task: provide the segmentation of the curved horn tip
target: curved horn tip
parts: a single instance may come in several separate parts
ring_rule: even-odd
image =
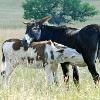
[[[29,23],[28,21],[26,21],[22,23],[26,24],[30,24]]]
[[[41,19],[48,19],[48,20],[52,18],[50,16],[46,16],[43,18]]]

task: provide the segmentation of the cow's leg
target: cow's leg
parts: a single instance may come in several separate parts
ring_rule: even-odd
[[[88,64],[87,62],[88,68],[90,72],[91,73],[95,84],[98,84],[99,80],[100,80],[99,75],[96,70],[95,65],[95,63],[90,62],[92,63],[88,62]]]
[[[53,73],[54,81],[57,85],[58,84],[58,80],[57,73],[58,64],[57,63],[53,63],[51,66],[51,69]]]
[[[73,80],[76,87],[79,87],[79,75],[77,66],[72,65],[74,66],[72,66],[73,70]]]
[[[95,65],[95,63],[96,53],[94,52],[90,54],[89,52],[86,54],[82,54],[85,62],[86,62],[87,65],[90,73],[91,73],[92,76],[95,84],[97,84],[99,81],[100,80],[99,75],[96,70]]]
[[[46,66],[45,64],[45,69],[47,81],[48,85],[52,85],[54,83],[54,79],[53,74],[51,68],[51,64],[47,64]]]
[[[61,63],[61,65],[64,77],[64,81],[68,86],[69,80],[69,63]],[[79,85],[79,75],[78,71],[77,66],[72,65],[74,66],[72,66],[73,70],[73,80],[76,87],[80,86]]]
[[[69,81],[69,63],[65,62],[66,63],[61,63],[62,71],[63,71],[64,81],[67,85]]]

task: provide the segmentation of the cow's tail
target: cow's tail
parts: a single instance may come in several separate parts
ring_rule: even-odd
[[[98,26],[98,34],[99,44],[100,42],[100,26]]]
[[[100,64],[100,26],[98,26],[98,46],[97,57],[98,59]]]

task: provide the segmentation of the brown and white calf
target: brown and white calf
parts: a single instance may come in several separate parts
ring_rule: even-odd
[[[28,47],[23,47],[22,42],[21,40],[17,39],[9,39],[4,42],[2,46],[2,56],[3,54],[2,60],[2,64],[0,68],[0,79],[6,84],[7,84],[9,77],[9,76],[17,65],[22,64],[28,65],[33,64],[33,66],[28,66],[26,67],[40,68],[44,68],[46,72],[47,81],[50,86],[53,82],[57,82],[57,78],[56,74],[57,70],[57,66],[55,67],[56,64],[61,63],[67,61],[71,61],[69,62],[76,63],[74,62],[79,60],[76,60],[81,58],[82,62],[83,62],[82,56],[76,51],[73,49],[69,48],[57,43],[55,43],[51,41],[34,42]]]

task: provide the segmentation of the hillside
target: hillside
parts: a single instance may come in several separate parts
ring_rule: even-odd
[[[74,23],[77,24],[78,27],[84,26],[90,24],[100,24],[100,0],[84,0],[82,1],[87,2],[94,6],[95,6],[95,7],[98,12],[98,14],[97,15],[93,17],[89,17],[89,18],[86,22],[80,23],[82,22]]]
[[[22,21],[23,23],[24,18],[23,20],[23,14],[24,12],[22,6],[22,2],[25,0],[0,0],[0,28],[22,28],[23,26]],[[90,24],[95,23],[100,24],[100,0],[84,0],[84,2],[88,2],[96,7],[96,8],[99,12],[98,15],[94,16],[96,17],[90,18],[89,19],[89,20],[83,23],[76,22],[76,23],[71,26],[74,26],[79,27],[84,26],[88,24]]]
[[[23,19],[22,16],[23,18],[23,10],[21,6],[22,6],[22,4],[23,0],[0,0],[0,28],[18,28],[22,27],[22,23]]]

